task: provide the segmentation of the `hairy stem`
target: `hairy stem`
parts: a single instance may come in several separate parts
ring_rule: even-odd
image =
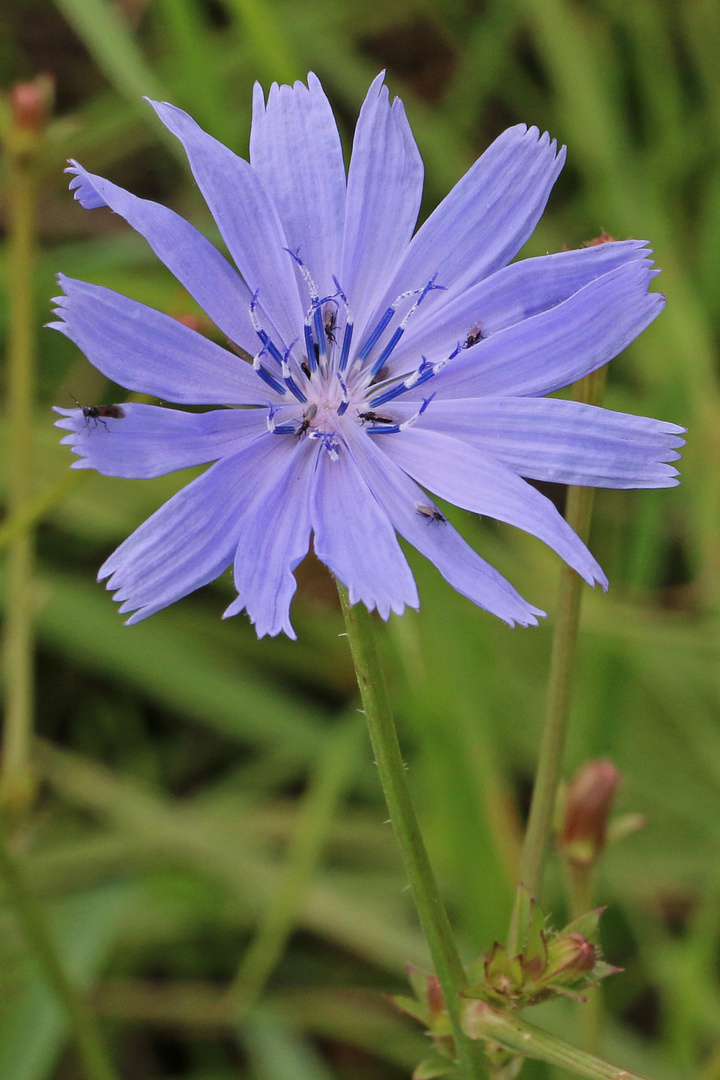
[[[467,1037],[462,1030],[459,995],[466,986],[466,975],[455,944],[447,915],[439,893],[412,803],[382,668],[379,659],[372,617],[362,603],[351,607],[347,590],[338,583],[347,632],[373,751],[394,831],[399,844],[422,928],[426,937],[452,1025],[459,1060],[467,1080],[477,1080],[485,1075],[482,1048]]]

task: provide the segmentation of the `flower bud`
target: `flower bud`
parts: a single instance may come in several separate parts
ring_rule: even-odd
[[[54,93],[54,81],[50,75],[42,74],[31,81],[16,83],[11,89],[9,95],[9,106],[12,125],[16,130],[31,133],[35,135],[41,134],[45,128],[52,108]]]
[[[557,839],[558,845],[567,859],[579,865],[589,866],[597,861],[606,844],[608,819],[620,779],[620,775],[614,764],[608,759],[588,763],[578,771],[566,789],[559,833]]]
[[[548,948],[548,967],[542,981],[570,985],[575,982],[582,976],[592,972],[598,958],[597,950],[593,944],[579,932],[572,932],[566,935],[560,935],[551,941]]]

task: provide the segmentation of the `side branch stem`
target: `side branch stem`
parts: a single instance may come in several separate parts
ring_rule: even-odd
[[[373,751],[394,831],[399,844],[422,928],[426,937],[452,1025],[458,1056],[467,1080],[478,1080],[485,1075],[483,1049],[467,1037],[462,1030],[459,995],[466,986],[466,975],[455,944],[447,915],[439,893],[412,803],[383,672],[380,662],[371,615],[362,604],[351,606],[346,588],[338,582],[338,586],[347,632]]]
[[[564,756],[580,615],[582,579],[570,566],[563,564],[561,568],[557,612],[552,647],[545,717],[539,753],[538,766],[520,864],[519,885],[512,916],[508,944],[511,956],[517,952],[519,932],[520,887],[524,887],[533,897],[537,897],[541,884],[543,863],[551,829],[556,797]],[[584,542],[588,541],[594,497],[594,487],[569,486],[567,494],[566,520]],[[599,404],[602,398],[607,368],[603,367],[575,384],[575,399],[588,404]]]

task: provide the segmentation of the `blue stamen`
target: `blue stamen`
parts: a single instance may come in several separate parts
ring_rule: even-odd
[[[371,379],[380,371],[398,343],[404,332],[404,327],[401,326],[397,328],[389,342],[379,357],[372,366],[370,370]]]
[[[325,358],[327,353],[325,332],[322,314],[322,308],[320,303],[314,303],[314,327],[318,345],[320,358]]]
[[[382,368],[394,350],[404,333],[411,318],[428,293],[434,290],[445,290],[445,286],[436,285],[437,271],[423,289],[415,302],[406,314],[387,345],[380,356],[375,362],[370,370],[370,376],[374,377]],[[403,297],[395,301],[396,305]],[[402,294],[406,297],[413,294]]]
[[[316,430],[311,432],[308,437],[312,439],[320,440],[328,453],[331,460],[336,461],[339,457],[338,451],[340,446],[335,437],[335,433],[322,432]]]
[[[294,434],[295,429],[289,425],[276,425],[274,421],[274,417],[277,411],[277,408],[271,404],[268,405],[269,413],[266,421],[268,430],[271,434]]]
[[[306,317],[304,325],[304,333],[308,362],[311,372],[317,371],[317,360],[315,352],[315,343],[310,322],[312,311]]]
[[[347,367],[350,349],[353,334],[354,324],[348,301],[337,279],[333,274],[333,280],[344,305],[346,316],[346,320],[340,358],[338,365],[338,371],[343,372]]]
[[[264,382],[278,393],[284,395],[286,391],[284,386],[274,378],[271,374],[263,365],[253,363],[253,367],[256,372]]]
[[[340,373],[338,371],[337,377],[341,387],[343,395],[342,401],[337,410],[337,414],[341,416],[345,413],[350,403],[346,385]]]
[[[286,385],[296,399],[302,403],[306,402],[307,398],[301,389],[297,385],[291,372],[289,360],[291,351],[295,344],[297,339],[287,348],[282,360],[282,375]]]
[[[423,357],[420,367],[407,378],[369,401],[369,406],[374,409],[399,396],[405,392],[425,382],[433,376],[448,361],[444,361],[439,365],[431,364]]]
[[[283,373],[284,383],[299,402],[304,403],[308,400],[306,396],[296,383],[292,375]]]
[[[365,428],[365,430],[370,434],[398,433],[407,429],[416,423],[416,422],[424,412],[436,394],[434,393],[424,400],[419,410],[412,416],[402,423],[393,425],[379,425]]]
[[[299,255],[299,247],[295,253],[291,249],[284,248],[297,264],[307,284],[312,304],[318,303],[319,298],[319,293],[312,277],[308,269]]]
[[[257,305],[259,290],[256,290],[252,298],[250,306],[250,315],[252,323],[256,333],[264,347],[279,364],[282,364],[282,355],[263,328],[255,311]]]
[[[362,362],[366,359],[391,320],[395,311],[394,307],[390,306],[386,311],[360,351],[358,355],[358,360]]]

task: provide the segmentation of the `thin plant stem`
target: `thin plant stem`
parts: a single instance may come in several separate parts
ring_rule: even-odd
[[[35,363],[33,280],[36,239],[37,176],[43,145],[43,123],[39,115],[28,122],[19,106],[10,110],[10,122],[5,138],[8,174],[8,271],[9,323],[7,365],[8,470],[7,511],[9,519],[21,515],[33,489],[33,398]],[[0,758],[0,806],[20,817],[34,800],[34,783],[30,767],[30,748],[34,707],[33,684],[33,603],[32,580],[34,556],[33,537],[29,527],[14,537],[8,549],[8,588],[3,660],[6,702]],[[16,85],[14,103],[33,95],[34,83]]]
[[[361,728],[354,716],[350,722],[345,722],[329,736],[301,806],[295,831],[289,846],[285,873],[264,914],[256,935],[246,951],[234,982],[226,997],[236,1023],[240,1022],[260,999],[268,980],[282,955],[326,839],[328,830],[357,753]]]
[[[119,1080],[105,1047],[95,1016],[67,973],[43,913],[37,904],[27,884],[20,862],[8,848],[5,836],[0,833],[0,878],[34,955],[38,960],[47,982],[65,1011],[72,1029],[87,1080]]]
[[[466,976],[429,860],[410,795],[406,774],[406,767],[401,754],[383,671],[379,657],[372,617],[363,604],[351,606],[347,589],[337,582],[349,641],[374,756],[396,838],[399,844],[421,925],[427,940],[452,1026],[459,1061],[467,1080],[475,1080],[486,1075],[482,1048],[467,1037],[462,1030],[459,995],[467,985]]]
[[[483,1002],[474,1002],[466,1007],[464,1021],[466,1030],[474,1039],[486,1039],[499,1045],[510,1052],[546,1062],[576,1077],[583,1077],[589,1080],[649,1080],[642,1074],[620,1068],[575,1047],[519,1018],[516,1013],[498,1012]]]
[[[522,887],[536,898],[541,884],[543,864],[551,828],[565,748],[581,604],[582,580],[575,570],[563,563],[560,574],[558,601],[552,647],[545,717],[540,747],[538,765],[520,864],[519,883],[512,915],[508,943],[510,953],[515,955],[518,945]],[[588,540],[594,496],[594,487],[569,486],[567,494],[566,520],[584,542]],[[600,404],[607,370],[603,367],[574,384],[575,399],[590,404]]]

